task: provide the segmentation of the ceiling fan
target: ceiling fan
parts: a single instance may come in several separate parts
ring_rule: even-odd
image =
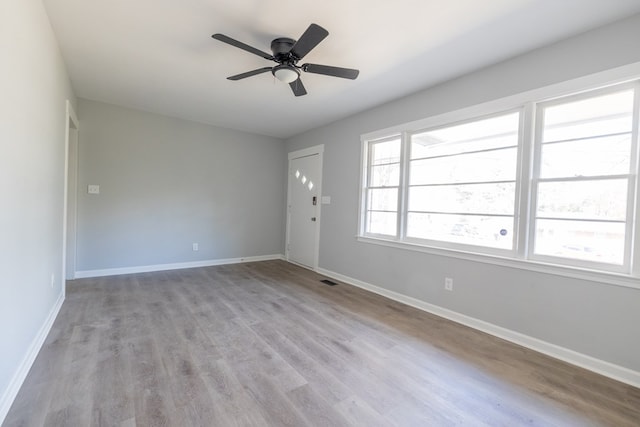
[[[289,84],[295,96],[300,96],[308,94],[300,78],[301,71],[349,79],[357,79],[360,70],[314,64],[297,65],[299,61],[304,57],[324,39],[329,35],[328,31],[320,26],[312,23],[297,41],[289,38],[276,38],[271,43],[272,55],[222,34],[217,33],[212,35],[213,38],[269,60],[275,61],[278,65],[271,67],[265,67],[228,77],[229,80],[238,80],[264,73],[271,72],[277,79]]]

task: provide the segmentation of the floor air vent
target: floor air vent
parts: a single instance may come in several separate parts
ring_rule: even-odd
[[[337,283],[327,279],[323,279],[325,280],[321,280],[321,282],[327,285],[332,286],[336,286],[337,284]]]

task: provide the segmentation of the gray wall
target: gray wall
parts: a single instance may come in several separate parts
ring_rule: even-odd
[[[640,290],[509,268],[358,242],[355,237],[357,230],[361,134],[477,104],[615,67],[640,61],[640,15],[532,52],[371,110],[287,140],[287,152],[325,143],[323,182],[323,194],[331,197],[331,205],[323,205],[319,263],[322,268],[412,297],[640,372]],[[445,292],[442,287],[445,275],[455,279],[455,292]]]
[[[9,387],[56,303],[62,296],[62,228],[64,177],[65,99],[74,100],[67,74],[45,11],[40,0],[3,0],[0,8],[0,170],[0,424],[7,408]],[[51,274],[56,282],[51,287]]]
[[[96,102],[80,99],[78,114],[80,118],[77,269],[81,271],[131,267],[277,254],[283,253],[286,161],[283,141],[274,138],[234,131]],[[87,184],[100,184],[100,195],[88,195]],[[193,242],[199,243],[199,252],[192,251]]]

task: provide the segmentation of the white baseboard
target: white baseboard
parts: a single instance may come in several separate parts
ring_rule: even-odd
[[[317,273],[327,276],[386,297],[413,307],[453,321],[514,343],[583,368],[636,387],[640,388],[640,372],[636,371],[574,351],[512,330],[508,329],[411,297],[370,284],[326,269],[318,268]]]
[[[56,318],[65,299],[64,294],[61,293],[58,299],[52,308],[47,318],[29,347],[28,351],[23,359],[5,391],[0,399],[0,426],[3,423],[21,387],[39,352]]]
[[[164,264],[140,266],[94,270],[75,271],[75,279],[109,276],[126,274],[130,274],[171,270],[192,268],[251,262],[264,261],[270,260],[283,259],[283,254],[270,254],[272,255],[255,256],[235,258],[208,260],[189,262]]]

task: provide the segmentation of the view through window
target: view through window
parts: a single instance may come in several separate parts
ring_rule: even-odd
[[[509,249],[513,248],[513,231],[519,121],[519,113],[508,114],[416,134],[410,136],[410,149],[407,221],[407,237],[423,239],[444,241]]]
[[[632,180],[631,171],[634,89],[540,106],[541,120],[538,133],[541,139],[539,170],[537,178],[537,206],[535,216],[535,253],[622,265],[624,263],[628,216],[628,190]]]

